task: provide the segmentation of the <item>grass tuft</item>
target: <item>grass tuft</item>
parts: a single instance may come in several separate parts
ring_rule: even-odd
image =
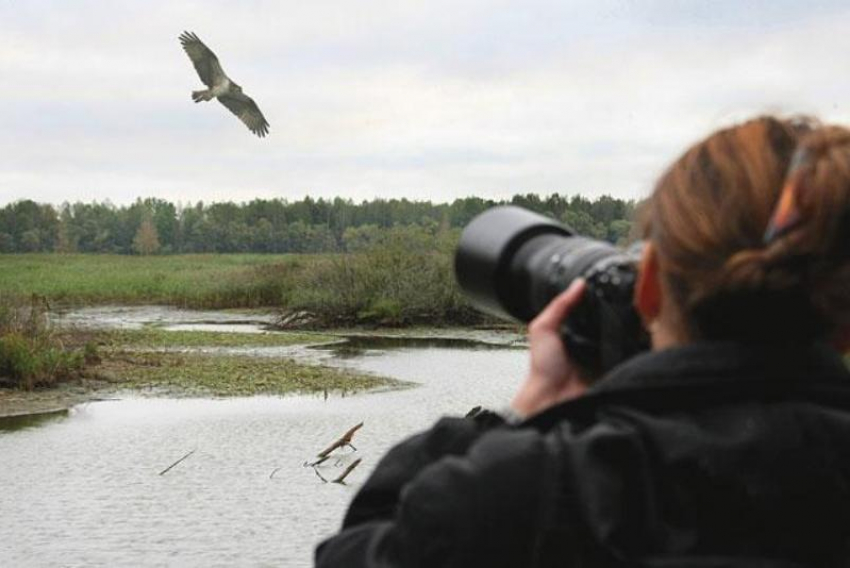
[[[42,297],[32,296],[28,304],[0,295],[0,385],[27,390],[53,385],[58,382],[80,377],[86,366],[98,358],[97,347],[92,343],[87,343],[81,347],[73,348],[65,345],[55,333],[48,317],[48,306]]]

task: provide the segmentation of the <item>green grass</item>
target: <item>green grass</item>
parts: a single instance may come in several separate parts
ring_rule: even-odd
[[[201,395],[224,396],[281,395],[287,394],[326,392],[354,392],[382,386],[402,384],[394,380],[324,366],[303,364],[287,359],[258,358],[247,356],[224,356],[220,355],[131,352],[117,352],[105,358],[98,371],[103,376],[112,380],[121,388],[145,391],[150,390],[157,394],[176,396],[196,396]]]
[[[170,331],[158,328],[146,328],[139,330],[114,330],[97,332],[103,360],[96,370],[97,374],[122,389],[151,391],[158,395],[181,396],[242,396],[326,392],[354,392],[382,386],[399,386],[399,381],[325,366],[301,363],[288,358],[272,358],[190,351],[201,348],[286,346],[333,341],[333,336],[308,333],[287,333],[257,334],[198,331]],[[189,353],[179,353],[155,351],[164,347],[189,348]]]
[[[329,335],[305,332],[279,332],[262,334],[250,333],[235,333],[200,331],[171,331],[154,327],[135,330],[113,330],[99,333],[99,342],[105,345],[127,349],[158,349],[172,347],[269,347],[299,345],[332,341],[334,337]]]
[[[32,254],[28,255],[0,255],[0,293],[27,298],[34,294],[46,297],[52,305],[109,304],[163,304],[191,308],[242,308],[275,307],[289,312],[309,314],[308,320],[316,327],[357,326],[465,325],[488,321],[466,301],[455,281],[452,260],[456,237],[453,233],[433,235],[414,227],[398,227],[387,231],[380,240],[356,252],[344,254],[282,255],[234,254],[151,256]]]
[[[285,273],[290,262],[297,264],[298,255],[220,254],[155,256],[98,255],[90,254],[36,254],[14,255],[0,255],[0,293],[29,297],[31,293],[46,296],[51,302],[73,304],[138,303],[167,304],[198,308],[253,307],[279,304],[279,291],[268,290],[268,282],[259,276],[265,267],[275,266],[277,271]]]
[[[26,390],[31,390],[37,387],[50,386],[57,382],[77,377],[85,369],[86,359],[84,350],[70,350],[49,338],[32,338],[16,332],[0,335],[0,384],[6,384]]]
[[[34,296],[25,300],[0,293],[0,386],[27,390],[52,386],[58,382],[79,378],[84,372],[87,365],[98,359],[95,344],[76,341],[66,342],[55,332],[47,316],[47,307],[43,300]]]
[[[45,304],[35,296],[27,303],[16,303],[0,293],[0,415],[59,407],[77,402],[96,391],[121,389],[151,391],[158,395],[181,396],[224,396],[281,395],[294,393],[353,392],[384,386],[398,386],[403,383],[390,379],[321,365],[307,364],[290,359],[216,353],[214,348],[288,346],[321,343],[333,340],[331,335],[306,332],[289,332],[258,334],[179,330],[175,331],[152,327],[136,330],[112,330],[94,331],[54,328],[49,324]],[[12,392],[40,388],[31,398],[16,397]],[[167,347],[186,348],[188,352],[178,353],[161,351]],[[74,383],[76,391],[63,391],[63,386]],[[212,352],[200,352],[201,348],[212,348]],[[43,397],[47,386],[52,394]]]

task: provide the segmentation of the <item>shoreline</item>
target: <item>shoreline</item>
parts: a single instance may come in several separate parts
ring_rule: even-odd
[[[100,389],[75,386],[64,384],[52,388],[27,391],[4,388],[0,388],[0,421],[18,418],[31,417],[69,411],[74,406],[99,399],[98,394],[105,394]],[[0,423],[0,430],[2,430],[2,423]]]
[[[294,333],[254,334],[219,332],[167,331],[155,328],[135,330],[107,329],[83,331],[98,343],[100,361],[87,368],[81,377],[51,386],[27,390],[0,386],[0,420],[67,410],[76,405],[127,394],[139,396],[219,398],[256,395],[285,396],[333,392],[349,393],[389,387],[398,388],[405,384],[390,378],[375,376],[327,365],[298,354],[312,346],[330,344],[341,339],[327,335]],[[281,349],[281,355],[268,357],[251,354],[250,349],[271,349]],[[60,333],[72,336],[80,330],[61,329]],[[241,350],[249,352],[233,354],[227,350]]]
[[[76,379],[29,391],[0,386],[0,419],[66,410],[76,405],[125,393],[147,396],[183,397],[280,396],[329,392],[364,392],[384,388],[402,388],[406,385],[391,378],[368,375],[346,369],[344,364],[328,364],[335,344],[347,352],[373,348],[390,349],[413,346],[426,347],[439,345],[496,348],[526,348],[526,339],[518,324],[459,326],[440,325],[319,327],[315,325],[282,329],[275,325],[281,313],[273,309],[194,310],[159,304],[103,304],[52,311],[52,328],[66,345],[92,341],[97,345],[99,361],[91,365]]]

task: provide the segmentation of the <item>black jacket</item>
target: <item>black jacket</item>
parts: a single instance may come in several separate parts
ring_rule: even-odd
[[[353,500],[340,533],[321,544],[316,551],[317,567],[374,568],[639,566],[654,567],[850,567],[850,376],[839,354],[822,345],[806,348],[762,348],[729,344],[699,344],[635,357],[589,390],[587,395],[547,411],[514,428],[487,414],[478,419],[442,419],[430,430],[392,448]]]

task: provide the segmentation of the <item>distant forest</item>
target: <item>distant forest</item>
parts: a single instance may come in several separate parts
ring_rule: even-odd
[[[399,226],[418,226],[434,233],[462,228],[475,216],[491,206],[508,203],[528,208],[562,221],[579,233],[615,243],[624,241],[630,233],[636,203],[605,196],[592,200],[578,196],[524,194],[500,201],[469,197],[446,203],[400,199],[376,199],[359,203],[340,198],[330,200],[306,198],[298,201],[256,199],[247,203],[199,203],[185,206],[154,198],[140,199],[128,206],[118,206],[108,203],[66,203],[59,207],[23,199],[0,208],[0,253],[67,252],[135,254],[213,253],[313,253],[354,251],[379,238],[384,229]]]

